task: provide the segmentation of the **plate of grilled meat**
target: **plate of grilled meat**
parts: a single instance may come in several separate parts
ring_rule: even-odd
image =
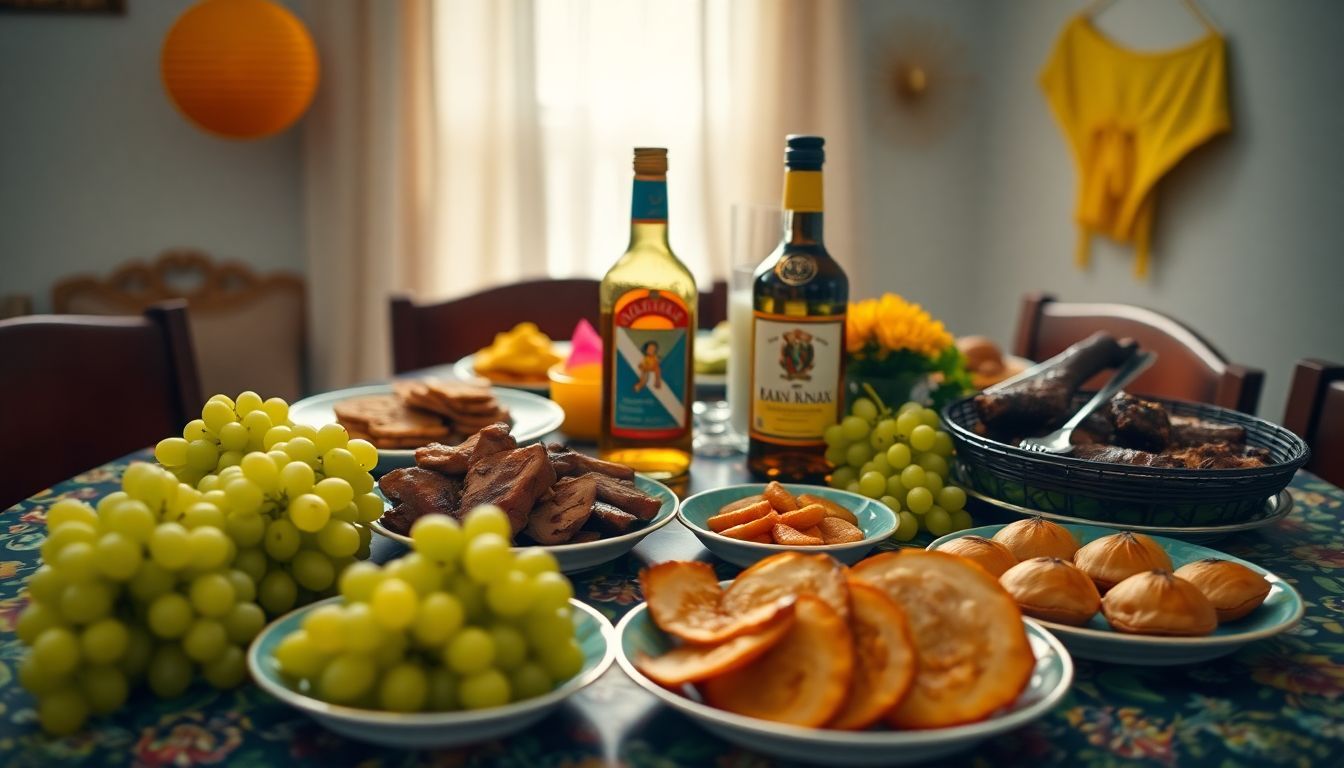
[[[1013,505],[1081,520],[1145,526],[1208,527],[1243,523],[1264,515],[1266,503],[1278,496],[1307,457],[1307,447],[1295,434],[1273,423],[1243,413],[1210,405],[1136,396],[1123,391],[1094,411],[1071,435],[1071,450],[1065,454],[1034,453],[1018,446],[1024,438],[1046,436],[1075,414],[1092,395],[1081,387],[1101,371],[1122,366],[1138,349],[1132,344],[1099,332],[1023,373],[945,407],[942,415],[956,446],[963,479],[978,493]]]
[[[409,546],[411,526],[425,514],[445,514],[458,518],[479,505],[490,504],[500,507],[509,517],[515,547],[541,546],[555,556],[562,571],[568,573],[594,567],[624,555],[650,533],[674,519],[679,501],[669,488],[620,464],[600,460],[558,445],[533,444],[520,447],[506,423],[488,425],[458,445],[431,444],[414,451],[414,466],[396,469],[381,476],[378,488],[389,503],[386,513],[372,525],[379,533]]]

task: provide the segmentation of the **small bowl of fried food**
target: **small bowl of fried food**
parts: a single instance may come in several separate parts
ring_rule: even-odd
[[[696,494],[684,500],[678,513],[679,520],[695,534],[709,551],[723,560],[746,568],[767,556],[786,551],[827,554],[846,564],[854,564],[895,531],[897,521],[894,513],[878,501],[854,493],[820,486],[773,483],[748,484],[725,487]]]

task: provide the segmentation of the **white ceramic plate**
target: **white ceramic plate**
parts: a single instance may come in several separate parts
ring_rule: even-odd
[[[641,475],[636,475],[636,485],[641,490],[660,499],[662,505],[654,518],[641,528],[626,534],[585,543],[541,546],[555,557],[563,573],[573,573],[595,567],[616,559],[627,553],[652,532],[671,522],[677,515],[679,503],[675,494],[663,484]],[[379,520],[370,524],[381,535],[410,547],[411,537],[388,530]],[[515,552],[523,549],[515,546]]]
[[[538,382],[496,382],[493,386],[524,390],[545,395],[549,393],[550,385],[544,374]],[[453,373],[459,378],[471,378],[477,375],[474,366],[475,354],[473,353],[458,360],[452,366]],[[727,374],[707,374],[695,373],[695,382],[697,386],[716,388],[726,387]],[[552,343],[553,352],[563,358],[569,356],[572,346],[570,341],[556,341]],[[706,335],[710,332],[702,330],[697,333],[698,337]]]
[[[655,656],[673,647],[672,641],[659,630],[648,615],[647,604],[641,604],[628,612],[616,628],[617,662],[637,685],[716,735],[741,747],[790,760],[825,765],[897,765],[928,761],[966,750],[989,738],[1022,726],[1048,713],[1068,691],[1075,673],[1071,657],[1062,644],[1033,620],[1024,620],[1030,645],[1037,663],[1027,687],[1014,703],[978,723],[930,730],[874,730],[854,732],[792,726],[726,712],[659,685],[640,673],[632,661],[640,651]]]
[[[306,713],[330,730],[353,739],[403,749],[436,749],[460,746],[509,735],[532,725],[555,710],[567,699],[602,676],[614,661],[615,647],[612,627],[603,615],[585,604],[571,599],[577,638],[585,657],[584,665],[578,674],[551,692],[538,697],[498,707],[472,711],[397,713],[335,705],[310,697],[291,688],[279,674],[273,655],[276,645],[286,636],[300,627],[304,616],[318,606],[340,600],[334,597],[295,610],[275,620],[256,637],[248,648],[247,659],[250,674],[261,688],[286,704]]]
[[[1269,594],[1261,606],[1244,618],[1219,625],[1212,634],[1200,637],[1170,637],[1121,633],[1112,629],[1100,611],[1087,624],[1077,627],[1041,620],[1037,621],[1056,635],[1072,653],[1078,657],[1123,664],[1162,666],[1198,663],[1233,653],[1248,643],[1274,636],[1292,628],[1302,618],[1304,606],[1301,596],[1292,586],[1272,573],[1252,563],[1213,549],[1167,537],[1153,536],[1170,557],[1174,568],[1205,558],[1218,558],[1238,563],[1259,573],[1272,585]],[[954,539],[969,535],[991,538],[1004,525],[991,525],[960,531],[937,539],[927,547],[932,550]],[[1083,544],[1117,532],[1113,529],[1091,525],[1064,524]]]
[[[499,402],[510,411],[513,423],[511,433],[520,446],[533,442],[558,429],[564,421],[564,411],[560,406],[546,398],[506,388],[496,387],[492,389]],[[340,401],[360,396],[389,394],[393,392],[391,384],[377,384],[344,389],[304,398],[290,406],[289,414],[291,421],[317,427],[337,421],[333,407]],[[378,449],[379,460],[374,474],[381,474],[392,469],[414,465],[414,449]]]

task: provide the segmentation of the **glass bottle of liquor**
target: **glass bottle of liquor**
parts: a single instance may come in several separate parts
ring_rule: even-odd
[[[677,480],[687,475],[692,456],[691,405],[693,394],[693,346],[696,326],[697,288],[691,273],[671,250],[668,240],[666,172],[667,150],[659,148],[635,148],[630,242],[626,251],[609,270],[600,286],[600,330],[604,345],[600,456],[663,480]]]
[[[748,467],[755,477],[820,483],[830,470],[822,437],[824,429],[840,417],[843,400],[844,332],[848,298],[848,280],[843,270],[828,253],[823,242],[823,193],[821,168],[825,158],[822,137],[792,135],[787,138],[783,208],[785,225],[781,244],[756,268],[753,284],[752,349]]]

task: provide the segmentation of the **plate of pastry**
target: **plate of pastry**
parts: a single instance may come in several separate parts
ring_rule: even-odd
[[[290,406],[290,418],[295,422],[317,427],[334,422],[342,424],[351,436],[367,439],[378,448],[379,462],[374,474],[380,474],[394,468],[415,465],[415,449],[433,444],[452,445],[461,443],[484,427],[498,423],[507,424],[511,437],[520,444],[535,441],[559,428],[565,418],[563,409],[549,399],[525,392],[490,386],[479,381],[425,378],[395,380],[389,383],[348,388],[309,397]]]
[[[972,559],[1000,582],[1024,612],[1052,631],[1075,656],[1117,663],[1157,666],[1197,663],[1227,655],[1249,643],[1277,635],[1297,625],[1305,608],[1300,594],[1283,579],[1250,562],[1219,551],[1180,540],[1090,525],[1059,524],[1036,516],[1005,525],[984,526],[950,534],[933,541],[928,548]]]

